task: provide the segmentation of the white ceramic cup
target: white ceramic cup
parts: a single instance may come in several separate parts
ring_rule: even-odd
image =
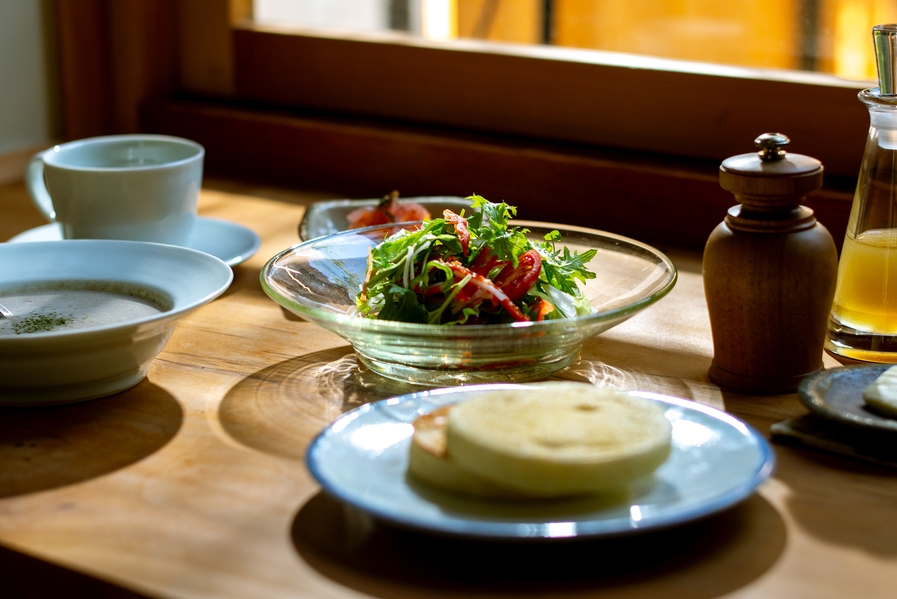
[[[64,239],[118,239],[156,242],[184,246],[189,240],[196,217],[204,154],[203,146],[189,140],[170,136],[134,134],[88,138],[58,145],[34,156],[27,169],[26,182],[33,202],[48,220],[59,223]]]

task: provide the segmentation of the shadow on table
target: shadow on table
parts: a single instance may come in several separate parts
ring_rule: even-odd
[[[261,370],[242,380],[229,391],[220,404],[218,418],[223,428],[232,439],[246,446],[270,454],[293,459],[304,459],[306,447],[310,439],[345,412],[366,403],[421,390],[422,387],[387,379],[368,370],[359,364],[351,347],[343,346],[290,359]]]
[[[385,378],[360,365],[351,346],[346,345],[288,359],[256,372],[237,383],[226,395],[220,404],[218,417],[222,427],[233,440],[248,447],[270,454],[297,460],[304,459],[306,446],[313,437],[344,413],[363,404],[405,394],[421,391],[427,388]],[[655,373],[656,365],[669,357],[665,352],[647,353],[640,349],[638,364],[644,364],[644,369],[615,367],[614,354],[605,362],[596,358],[594,351],[587,348],[580,359],[551,378],[581,381],[647,391],[667,391],[673,387],[679,396],[694,399],[692,391],[671,373],[683,371],[676,366]],[[619,352],[623,344],[618,343],[613,346]]]
[[[599,336],[586,344],[577,362],[558,374],[564,378],[585,380],[597,385],[608,385],[633,390],[663,393],[687,399],[695,399],[695,385],[701,386],[701,394],[707,394],[707,388],[714,388],[707,375],[711,359],[699,353],[648,346],[608,336]]]
[[[810,534],[831,544],[853,548],[881,559],[897,557],[897,519],[893,518],[895,493],[897,485],[893,470],[843,458],[835,455],[801,448],[778,450],[779,462],[776,477],[789,487],[790,492],[787,499],[788,510],[797,525]],[[832,487],[832,472],[838,473],[842,478],[850,478],[852,482]],[[831,513],[832,517],[819,517],[824,512]]]
[[[233,279],[231,284],[228,289],[217,298],[216,301],[239,293],[244,294],[249,294],[261,297],[266,297],[258,283],[261,269],[247,265],[244,263],[232,267],[233,275]]]
[[[638,597],[673,597],[680,599],[704,599],[728,594],[758,579],[779,559],[786,542],[786,526],[774,508],[758,494],[722,513],[691,524],[667,530],[604,540],[501,542],[467,540],[410,532],[377,522],[321,492],[302,507],[293,522],[292,537],[295,548],[304,561],[331,580],[365,594],[385,598],[415,596],[435,597],[464,592],[514,597],[544,595]]]
[[[881,559],[897,557],[897,519],[893,518],[897,488],[897,477],[894,469],[868,463],[821,450],[802,447],[774,439],[777,461],[775,478],[787,487],[786,507],[794,523],[805,532],[829,544],[858,550]],[[776,395],[750,396],[724,391],[726,410],[766,434],[774,423],[808,414],[807,408],[802,405],[796,393]],[[877,432],[858,429],[866,437]]]
[[[163,389],[145,380],[138,384],[141,393],[124,392],[84,403],[34,408],[3,408],[0,412],[0,497],[9,497],[51,489],[91,479],[125,467],[154,453],[175,436],[183,421],[183,414],[177,401]]]

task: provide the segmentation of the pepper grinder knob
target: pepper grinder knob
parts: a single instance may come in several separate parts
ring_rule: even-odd
[[[755,146],[761,150],[757,153],[762,161],[772,161],[785,159],[786,153],[784,148],[790,144],[790,139],[785,135],[778,133],[764,133],[754,140]]]

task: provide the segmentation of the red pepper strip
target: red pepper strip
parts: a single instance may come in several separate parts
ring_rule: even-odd
[[[492,254],[490,249],[487,247],[483,247],[469,267],[475,273],[485,276],[499,263],[498,258]]]
[[[499,260],[497,256],[492,255],[491,250],[487,247],[483,247],[477,255],[469,268],[473,272],[479,275],[485,276],[498,265],[507,264],[504,260]],[[472,294],[471,288],[473,284],[468,284],[465,290],[467,293]],[[491,300],[492,306],[498,306],[498,301],[492,296]]]
[[[450,222],[453,226],[461,244],[463,255],[467,257],[469,248],[470,234],[467,227],[467,219],[464,218],[450,210],[446,209],[443,214],[446,221]]]
[[[508,297],[508,296],[489,279],[473,272],[456,261],[447,262],[447,264],[455,274],[463,277],[471,275],[470,283],[482,290],[486,292],[498,301],[516,321],[529,321],[530,319],[520,311],[520,310]]]
[[[516,268],[509,264],[493,280],[512,301],[519,299],[531,289],[538,279],[541,269],[541,257],[537,250],[531,249],[519,256]]]
[[[543,321],[546,315],[554,311],[554,305],[550,302],[540,298],[540,302],[537,310],[536,319],[538,321]]]
[[[415,293],[422,294],[426,297],[428,297],[442,293],[441,285],[437,284],[434,284],[422,290],[419,286],[415,289]]]

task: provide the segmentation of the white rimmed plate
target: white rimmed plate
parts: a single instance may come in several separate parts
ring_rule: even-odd
[[[245,261],[254,255],[260,247],[260,237],[253,231],[241,225],[224,220],[200,217],[196,221],[190,241],[184,246],[215,256],[230,266],[234,266]],[[47,224],[21,233],[8,240],[12,243],[42,241],[59,241],[63,239],[59,226],[55,224]]]
[[[637,391],[632,394],[663,404],[673,428],[673,446],[670,458],[656,471],[653,478],[638,484],[630,498],[611,503],[598,499],[574,499],[534,502],[486,501],[440,492],[407,478],[407,455],[415,417],[439,407],[492,389],[520,387],[504,384],[430,390],[364,405],[343,415],[315,439],[307,453],[308,468],[324,489],[337,498],[376,517],[401,526],[443,534],[500,539],[544,539],[616,536],[678,525],[719,512],[749,497],[774,471],[775,455],[765,439],[745,423],[723,412],[682,399]]]

